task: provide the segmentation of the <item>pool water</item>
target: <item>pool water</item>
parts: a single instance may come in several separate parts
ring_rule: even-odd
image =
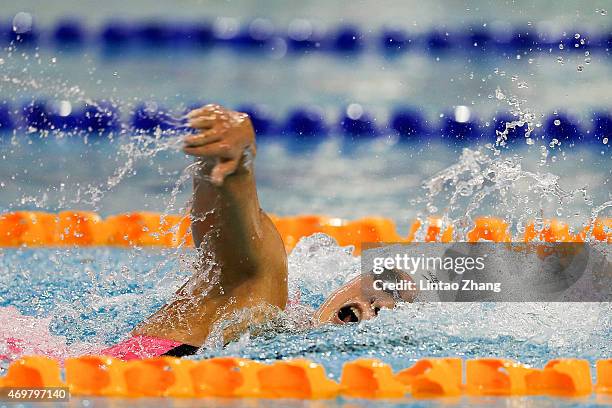
[[[352,248],[340,247],[327,237],[316,235],[301,241],[290,256],[290,293],[293,298],[298,290],[301,294],[301,304],[291,307],[273,322],[252,329],[238,340],[224,347],[221,339],[208,341],[206,347],[190,358],[199,359],[217,356],[238,356],[265,362],[280,359],[304,357],[324,365],[330,377],[339,380],[343,363],[361,357],[381,358],[396,370],[407,367],[423,357],[459,356],[466,359],[486,356],[509,358],[536,366],[543,366],[549,359],[563,357],[585,358],[593,363],[598,359],[609,358],[609,339],[612,334],[612,311],[609,303],[432,303],[406,304],[393,311],[383,310],[377,319],[347,326],[325,326],[313,329],[307,323],[312,312],[332,290],[360,272],[359,259],[351,254]],[[161,306],[190,274],[189,265],[195,254],[190,250],[117,249],[113,248],[65,249],[3,249],[0,253],[0,315],[4,322],[0,335],[25,339],[24,353],[44,353],[59,358],[95,352],[127,335],[133,326]],[[464,397],[456,400],[376,402],[376,406],[508,406],[519,402],[541,406],[572,406],[598,403],[596,396],[586,400],[563,400],[538,397],[477,399]],[[217,406],[239,407],[244,406],[371,406],[367,401],[330,401],[322,402],[224,400],[213,402]],[[187,406],[202,404],[194,400],[116,400],[75,398],[72,403],[81,406],[135,406],[153,403],[157,406]],[[8,361],[2,361],[0,368],[6,368]],[[0,347],[0,354],[8,353]]]
[[[325,236],[316,235],[302,241],[290,256],[290,286],[293,297],[298,289],[301,293],[301,304],[288,309],[277,321],[267,324],[262,334],[245,336],[223,348],[223,342],[211,340],[195,358],[225,355],[238,356],[265,361],[284,358],[306,357],[323,364],[334,378],[338,378],[344,362],[360,357],[382,358],[396,369],[407,367],[420,358],[430,356],[457,356],[467,358],[483,356],[507,357],[538,366],[555,357],[579,357],[594,361],[608,356],[610,336],[612,332],[610,305],[595,303],[527,303],[407,304],[394,311],[384,310],[377,319],[350,326],[325,326],[313,329],[306,323],[313,307],[317,307],[331,291],[359,273],[359,259],[351,255],[350,248],[339,247]],[[93,249],[6,249],[1,252],[0,306],[16,308],[21,314],[35,318],[7,319],[3,333],[12,328],[36,347],[62,357],[100,349],[100,345],[111,344],[121,339],[139,322],[160,307],[189,275],[189,263],[195,255],[189,250],[129,250],[97,248]],[[261,333],[261,328],[253,327],[252,332]]]

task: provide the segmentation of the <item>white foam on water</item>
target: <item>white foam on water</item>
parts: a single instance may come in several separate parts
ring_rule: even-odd
[[[94,353],[102,349],[103,345],[92,342],[76,342],[68,345],[65,337],[52,334],[49,329],[52,317],[40,318],[22,315],[15,307],[0,307],[0,342],[0,362],[14,359],[23,355],[43,355],[62,360],[68,357]]]

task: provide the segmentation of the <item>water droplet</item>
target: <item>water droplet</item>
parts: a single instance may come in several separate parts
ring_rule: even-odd
[[[12,23],[12,28],[15,33],[19,34],[23,34],[28,32],[32,30],[33,19],[31,13],[22,12],[18,12],[14,17]]]
[[[559,49],[562,50],[564,49],[564,45],[563,44],[559,44]]]
[[[605,136],[602,140],[603,144],[608,144],[608,138],[606,137]]]
[[[355,120],[359,119],[362,115],[363,115],[364,111],[361,105],[356,103],[352,103],[347,107],[346,112],[347,116],[352,119]]]
[[[65,100],[63,100],[58,102],[57,107],[57,112],[60,116],[65,117],[69,115],[72,111],[72,105],[69,101]]]
[[[607,14],[607,10],[603,9],[595,9],[596,13],[601,14],[599,15],[606,16]]]
[[[455,121],[459,122],[460,123],[465,123],[469,121],[471,114],[470,110],[467,106],[459,105],[461,106],[456,106],[454,111]]]
[[[285,40],[281,38],[277,37],[269,41],[270,45],[269,44],[269,49],[272,59],[281,59],[286,55],[287,51],[287,44]]]
[[[584,68],[584,66],[582,65],[578,65],[577,67],[577,71],[579,72],[583,72]]]
[[[578,33],[577,32],[574,36],[575,39],[579,39],[580,38],[580,34]]]
[[[564,60],[563,57],[559,56],[559,58],[558,56],[556,60],[559,64],[563,65],[564,64]]]
[[[559,119],[555,119],[554,122],[555,125],[558,126],[562,123],[560,121]]]

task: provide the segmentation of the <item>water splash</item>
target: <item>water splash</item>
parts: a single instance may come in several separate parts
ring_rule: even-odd
[[[565,218],[572,224],[581,226],[589,224],[611,206],[609,200],[594,208],[587,186],[566,191],[561,185],[561,177],[548,172],[526,170],[521,156],[498,157],[485,148],[474,150],[464,148],[458,161],[423,183],[427,208],[442,209],[440,214],[445,224],[454,226],[456,233],[455,239],[465,240],[468,232],[473,226],[473,216],[484,214],[497,214],[502,215],[511,228],[515,227],[515,239],[519,240],[526,224],[531,221],[542,223],[545,218],[559,217],[558,208],[567,208],[569,213]],[[573,212],[569,211],[572,207],[576,208]]]
[[[100,143],[114,144],[117,150],[108,155],[104,169],[113,169],[113,173],[101,180],[85,184],[71,183],[68,176],[57,185],[48,186],[55,194],[45,192],[38,195],[23,195],[13,206],[33,206],[44,209],[53,208],[87,208],[97,211],[101,210],[100,202],[128,179],[136,174],[136,169],[140,163],[153,160],[156,156],[180,151],[183,135],[189,132],[187,118],[182,107],[177,107],[177,111],[164,113],[164,124],[169,130],[156,129],[152,132],[141,131],[129,125],[118,115],[118,128],[103,132],[102,142],[94,129],[85,129],[57,127],[49,119],[48,114],[67,118],[75,107],[86,107],[96,113],[85,113],[90,120],[109,120],[104,115],[108,112],[120,114],[132,113],[137,106],[145,105],[145,111],[150,104],[138,98],[123,99],[116,97],[117,88],[106,85],[101,77],[97,76],[97,68],[91,59],[83,57],[83,71],[87,71],[89,81],[96,84],[97,89],[106,90],[104,98],[92,98],[87,91],[88,85],[75,83],[73,78],[66,78],[56,68],[60,54],[47,57],[37,48],[30,48],[13,41],[4,49],[2,61],[3,72],[0,76],[0,88],[15,106],[34,107],[35,101],[49,101],[44,107],[42,123],[28,123],[24,120],[17,120],[9,143],[17,149],[21,145],[42,145],[53,137],[52,143],[60,143],[75,136],[70,142],[95,148]],[[174,211],[176,196],[181,193],[186,177],[180,176],[171,192],[167,210]],[[51,167],[50,162],[41,160],[40,167]],[[51,200],[52,195],[58,195],[57,202]],[[158,173],[163,174],[165,170],[159,166]],[[17,117],[18,112],[11,112]],[[71,172],[66,168],[65,173]]]
[[[498,101],[505,101],[509,107],[511,115],[517,119],[506,122],[503,130],[496,130],[496,139],[495,143],[491,148],[497,156],[502,153],[499,148],[508,147],[508,136],[510,132],[516,129],[520,129],[526,126],[524,134],[525,142],[529,145],[533,144],[531,136],[536,127],[542,126],[536,120],[536,115],[531,109],[526,106],[527,102],[525,99],[521,99],[515,95],[508,95],[498,86],[495,91],[495,96]],[[521,81],[518,87],[520,89],[528,88],[527,82]]]
[[[355,249],[351,246],[343,247],[338,246],[334,239],[322,233],[318,233],[299,241],[288,257],[288,265],[291,272],[288,280],[290,298],[297,298],[296,293],[302,293],[307,303],[312,304],[319,304],[336,288],[347,282],[360,273],[360,267],[359,260],[351,255]]]
[[[102,198],[109,192],[132,175],[134,175],[135,166],[138,161],[150,159],[163,152],[171,150],[180,150],[182,143],[182,137],[170,137],[158,129],[153,135],[143,134],[139,134],[133,135],[126,139],[121,140],[115,160],[118,165],[115,169],[113,174],[105,181],[97,185],[89,185],[82,189],[80,188],[76,190],[76,196],[72,203],[77,204],[88,204],[95,208]],[[181,186],[187,181],[187,173],[180,176],[170,196],[169,209],[173,208],[175,197],[178,193]]]

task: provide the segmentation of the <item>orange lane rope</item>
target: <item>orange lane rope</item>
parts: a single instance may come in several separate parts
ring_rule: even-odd
[[[72,395],[120,397],[196,397],[328,399],[338,397],[376,399],[402,398],[408,396],[416,398],[458,397],[462,395],[477,396],[510,396],[543,395],[559,397],[583,397],[594,393],[612,395],[612,360],[599,360],[596,364],[597,383],[592,384],[591,367],[587,360],[567,358],[551,360],[542,368],[536,368],[507,359],[485,358],[463,361],[459,358],[424,358],[410,367],[394,373],[389,365],[377,359],[359,359],[345,363],[338,383],[328,377],[323,366],[305,359],[275,361],[269,364],[239,358],[223,357],[198,361],[168,357],[161,357],[127,362],[103,356],[90,355],[64,360],[63,378],[59,362],[48,357],[36,356],[23,357],[12,362],[4,377],[0,377],[0,387],[67,387]]]
[[[190,232],[190,218],[186,215],[163,214],[151,212],[136,212],[113,215],[103,218],[94,212],[80,211],[66,211],[55,213],[28,211],[18,211],[0,215],[0,247],[95,246],[116,246],[120,247],[143,246],[175,247],[183,244],[189,246],[193,245]],[[408,236],[401,236],[392,220],[380,217],[368,217],[352,221],[332,217],[312,215],[301,215],[285,217],[271,216],[288,250],[292,249],[301,238],[321,231],[336,239],[340,245],[354,245],[358,254],[363,242],[411,242],[417,239],[426,242],[452,242],[454,238],[452,226],[445,227],[440,218],[431,217],[424,223],[417,220],[412,224]],[[552,242],[581,242],[589,240],[612,242],[612,219],[598,219],[574,233],[566,223],[552,218],[539,224],[528,224],[520,241],[529,242],[539,241]],[[508,242],[512,240],[508,224],[498,217],[481,217],[475,219],[474,227],[466,234],[469,242],[487,241]]]

